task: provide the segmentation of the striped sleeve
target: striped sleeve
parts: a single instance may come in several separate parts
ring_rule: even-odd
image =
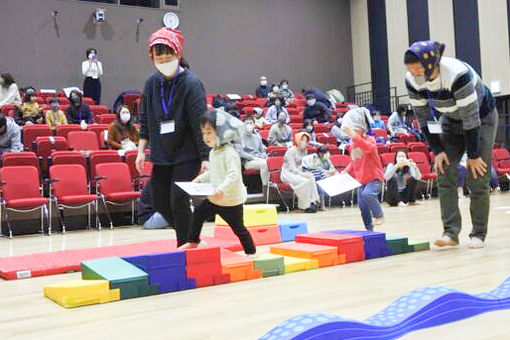
[[[465,130],[470,130],[481,125],[479,110],[478,97],[473,79],[473,75],[471,71],[468,71],[458,77],[455,80],[452,85],[452,92],[455,99],[459,114],[462,120],[463,128]]]

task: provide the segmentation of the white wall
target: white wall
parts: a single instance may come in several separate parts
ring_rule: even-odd
[[[362,83],[371,82],[370,51],[369,40],[368,13],[367,0],[351,0],[350,3],[352,42],[353,70],[354,84],[358,84]]]
[[[403,61],[405,52],[409,46],[409,37],[407,19],[407,0],[392,0],[386,2],[387,33],[388,39],[388,56],[390,80],[390,87],[397,87],[397,95],[402,95],[407,94],[405,83],[405,79],[406,69]]]

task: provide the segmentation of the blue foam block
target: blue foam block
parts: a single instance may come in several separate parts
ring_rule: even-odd
[[[170,253],[149,254],[140,256],[126,257],[123,259],[148,273],[149,277],[149,284],[159,285],[159,292],[163,293],[187,289],[195,288],[195,279],[188,279],[186,275],[186,267],[185,252],[172,252]]]
[[[352,230],[331,230],[322,232],[327,233],[344,234],[351,235],[355,235],[363,237],[365,254],[365,259],[377,258],[392,255],[387,246],[386,237],[385,233],[379,232],[370,231]]]
[[[490,292],[472,295],[451,288],[441,287],[425,287],[409,292],[393,302],[388,307],[363,321],[359,321],[339,316],[320,314],[306,314],[292,318],[277,326],[259,339],[264,340],[268,339],[275,340],[334,339],[395,339],[413,331],[456,321],[477,315],[486,312],[510,308],[510,276],[498,287]],[[502,325],[502,329],[506,326]]]
[[[281,238],[282,242],[287,242],[295,240],[296,235],[301,234],[308,234],[307,223],[300,221],[282,220],[278,220],[278,225],[280,230]]]

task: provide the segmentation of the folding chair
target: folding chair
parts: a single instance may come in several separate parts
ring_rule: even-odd
[[[8,215],[8,211],[14,211],[20,213],[30,212],[41,209],[41,233],[44,233],[44,219],[48,219],[48,234],[51,234],[51,212],[48,213],[48,198],[42,197],[42,193],[38,171],[36,167],[30,166],[3,166],[0,170],[0,182],[2,197],[0,208],[2,207],[9,233],[9,238],[12,238],[12,230]],[[2,215],[0,212],[0,227]]]

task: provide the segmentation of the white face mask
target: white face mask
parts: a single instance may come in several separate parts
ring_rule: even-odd
[[[251,124],[246,124],[245,127],[247,133],[252,133],[254,129],[254,125],[250,123]]]
[[[397,163],[403,161],[407,160],[406,159],[406,158],[407,157],[403,156],[404,157],[400,156],[396,158]]]
[[[261,80],[260,83],[261,86],[266,86],[267,85],[267,81],[265,80]]]
[[[306,149],[307,145],[307,144],[306,140],[301,140],[299,144],[299,147],[302,149]]]
[[[311,106],[315,105],[316,101],[315,99],[309,99],[311,100],[307,100],[307,104],[310,106]]]
[[[275,93],[280,91],[281,90],[277,87],[274,87],[272,91],[275,92]]]
[[[176,72],[178,68],[179,64],[179,58],[178,60],[177,58],[172,61],[164,63],[155,63],[155,66],[157,70],[167,77],[172,77]]]
[[[91,53],[88,55],[88,59],[91,60],[93,60],[95,58],[96,54],[95,53]]]
[[[124,111],[120,113],[120,118],[121,122],[125,124],[128,123],[131,118],[131,116],[129,112],[126,112]]]
[[[288,85],[287,84],[283,84],[282,87],[282,89],[287,89],[288,87]]]

